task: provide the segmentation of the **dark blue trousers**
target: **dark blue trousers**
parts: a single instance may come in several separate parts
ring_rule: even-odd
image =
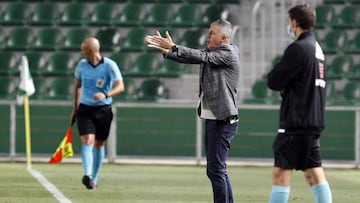
[[[231,184],[227,173],[226,162],[229,153],[230,147],[230,142],[236,133],[238,128],[238,122],[231,124],[228,122],[220,120],[205,120],[205,147],[207,162],[207,175],[211,181],[213,192],[214,199],[214,203],[233,203],[233,198]]]

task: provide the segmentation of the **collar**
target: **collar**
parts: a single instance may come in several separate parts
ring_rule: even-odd
[[[95,68],[99,65],[103,63],[104,63],[104,57],[101,57],[101,59],[98,64],[94,65],[89,61],[86,61],[94,68]]]

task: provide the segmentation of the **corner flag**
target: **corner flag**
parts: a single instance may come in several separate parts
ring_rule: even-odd
[[[26,56],[22,56],[21,58],[20,71],[20,80],[19,89],[17,97],[17,102],[19,105],[24,103],[24,96],[30,96],[35,93],[35,87],[33,81],[33,80],[29,71],[29,67],[27,58]]]
[[[56,150],[52,157],[50,159],[48,163],[51,164],[58,163],[62,161],[62,159],[69,157],[73,157],[74,154],[72,146],[72,127],[74,123],[73,121],[70,126],[69,126],[64,138],[63,139],[59,146]]]

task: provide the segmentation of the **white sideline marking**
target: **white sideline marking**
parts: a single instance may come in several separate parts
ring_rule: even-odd
[[[37,179],[45,188],[46,189],[61,203],[72,203],[71,200],[67,199],[54,185],[50,182],[38,171],[34,169],[29,169],[29,171],[33,177]]]

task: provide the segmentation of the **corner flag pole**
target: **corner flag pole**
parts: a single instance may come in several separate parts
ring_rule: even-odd
[[[31,138],[30,121],[29,105],[29,101],[28,96],[25,96],[24,99],[24,107],[25,129],[26,147],[27,166],[27,169],[30,170],[31,170]]]

